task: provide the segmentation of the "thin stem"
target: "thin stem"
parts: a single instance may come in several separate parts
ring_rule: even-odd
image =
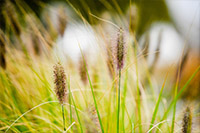
[[[117,133],[119,133],[119,121],[120,107],[120,89],[121,75],[121,69],[119,69],[119,80],[118,93],[118,103],[117,116]]]
[[[65,120],[64,111],[64,107],[62,103],[62,111],[63,119],[63,123],[64,131],[66,131],[65,124]]]
[[[127,87],[128,73],[126,70],[126,75],[124,83],[123,91],[123,95],[122,108],[122,120],[123,126],[122,124],[123,129],[122,127],[123,131],[124,133],[125,131],[125,125],[124,120],[125,114],[125,110],[126,104],[125,106],[126,102],[126,97]]]
[[[75,110],[79,124],[80,124],[81,133],[83,133],[82,125],[80,119],[77,108],[76,107],[75,101],[74,100],[73,95],[71,95],[72,101],[74,105]]]
[[[69,98],[70,110],[70,125],[72,122],[72,114],[71,101],[71,96],[70,83],[70,77],[68,78],[69,80],[68,84],[69,94]]]
[[[109,132],[109,125],[110,127],[109,123],[110,124],[109,120],[110,122],[110,116],[111,108],[112,104],[111,106],[112,98],[111,99],[112,95],[112,92],[110,92],[110,96],[108,97],[110,97],[109,101],[108,112],[107,123],[106,132]],[[114,85],[113,83],[111,90],[109,91],[113,91]]]
[[[92,85],[88,70],[87,68],[85,59],[82,51],[80,45],[79,46],[81,53],[84,63],[84,64],[87,74],[88,79],[90,86],[93,98],[95,106],[95,107],[99,121],[102,133],[104,133],[103,125],[101,119],[97,104],[96,99],[94,94],[93,85]]]
[[[82,126],[78,112],[78,110],[77,110],[75,102],[72,94],[70,88],[70,79],[69,77],[68,86],[69,92],[71,97],[70,102],[72,99],[72,101],[74,105],[75,110],[79,124],[80,124],[81,133],[83,133],[83,129]],[[72,113],[70,110],[70,116],[71,118],[70,119],[72,120],[72,114],[71,113]],[[70,106],[71,108],[71,103]]]
[[[137,88],[137,97],[138,97],[137,101],[137,105],[139,118],[139,132],[142,133],[141,117],[141,110],[140,95],[139,83],[138,70],[138,62],[136,56],[137,58],[137,49],[136,46],[134,52],[135,50],[135,58],[136,64],[135,62],[136,72],[136,78],[137,76],[136,82],[137,86],[136,84]]]

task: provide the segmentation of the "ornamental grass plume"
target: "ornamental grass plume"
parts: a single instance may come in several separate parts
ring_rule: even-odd
[[[124,29],[120,28],[118,34],[117,41],[116,56],[117,65],[117,69],[120,70],[123,68],[124,62],[125,50],[124,39],[123,30]]]
[[[187,107],[185,112],[184,115],[182,123],[182,133],[191,133],[191,129],[192,121],[191,111],[189,107]]]
[[[118,90],[118,101],[117,106],[118,104],[117,113],[117,133],[119,133],[119,123],[120,107],[120,90],[121,74],[121,69],[122,69],[124,64],[125,48],[124,37],[123,33],[123,29],[121,28],[120,27],[118,34],[117,42],[116,55],[117,67],[119,75],[119,80],[118,85],[119,83]]]
[[[79,63],[79,71],[80,77],[82,81],[84,84],[85,86],[87,83],[87,73],[83,59],[80,58]],[[87,66],[86,58],[85,61],[85,62]]]
[[[66,84],[66,76],[64,70],[64,69],[59,61],[54,67],[54,77],[55,91],[58,99],[62,107],[63,122],[64,130],[65,131],[66,131],[65,124],[64,109],[64,107],[63,106],[66,99],[66,91],[67,93]]]

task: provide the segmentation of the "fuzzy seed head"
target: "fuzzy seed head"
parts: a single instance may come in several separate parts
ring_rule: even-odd
[[[125,50],[124,41],[123,30],[121,27],[119,30],[117,41],[117,52],[116,50],[117,54],[116,52],[117,56],[116,54],[117,58],[117,67],[118,69],[122,69],[124,64],[124,57],[125,53],[124,48]]]
[[[84,63],[83,59],[80,59],[79,62],[79,69],[80,77],[82,81],[86,86],[87,83],[87,72],[85,67],[85,63]],[[86,58],[85,61],[86,62]],[[87,65],[88,64],[86,64],[86,65]]]
[[[183,124],[182,127],[183,125],[182,129],[182,133],[191,133],[191,132],[192,118],[190,109],[188,106],[184,114],[183,120]]]
[[[60,104],[64,104],[64,102],[66,98],[66,91],[67,93],[66,86],[66,76],[64,70],[64,69],[60,63],[57,63],[54,67],[54,77],[55,91],[58,99],[60,103]]]

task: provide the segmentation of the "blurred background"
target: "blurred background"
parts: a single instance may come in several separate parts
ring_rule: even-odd
[[[78,44],[80,44],[82,48],[93,61],[95,59],[100,47],[106,44],[115,42],[117,28],[113,24],[117,25],[125,30],[127,40],[133,40],[135,36],[141,50],[144,49],[144,52],[148,53],[147,60],[149,66],[155,66],[163,69],[171,64],[176,65],[182,56],[183,60],[183,69],[187,72],[192,71],[195,67],[199,65],[200,59],[200,4],[198,0],[115,0],[100,0],[96,1],[92,0],[41,0],[37,1],[31,0],[1,0],[0,3],[0,29],[1,36],[0,49],[1,47],[0,59],[1,67],[5,68],[9,63],[6,59],[6,50],[10,47],[23,51],[28,55],[32,56],[49,56],[49,50],[65,62],[70,61],[77,63],[80,57],[80,52]],[[134,43],[131,44],[134,48]]]
[[[122,73],[122,86],[127,87],[127,99],[123,101],[125,102],[131,118],[125,114],[125,121],[126,131],[132,130],[132,122],[138,124],[138,99],[141,95],[141,108],[142,122],[150,122],[152,117],[154,106],[159,95],[164,81],[165,85],[156,121],[160,123],[162,115],[167,112],[167,116],[163,120],[172,118],[172,109],[175,89],[177,84],[180,98],[177,103],[176,120],[175,128],[178,133],[181,129],[181,123],[183,110],[189,105],[194,113],[193,121],[194,131],[199,132],[200,114],[200,76],[199,72],[200,60],[200,0],[0,0],[0,88],[2,92],[0,96],[0,131],[5,131],[14,120],[18,118],[21,114],[42,103],[55,100],[53,76],[53,65],[60,61],[66,71],[67,75],[71,77],[71,88],[75,93],[74,98],[78,108],[89,115],[80,115],[84,126],[84,130],[90,132],[90,128],[96,127],[95,132],[98,127],[98,122],[93,122],[93,116],[90,122],[86,121],[86,116],[90,116],[93,105],[92,96],[88,93],[90,89],[81,55],[80,48],[82,49],[94,88],[102,118],[103,124],[107,127],[107,131],[115,132],[116,128],[111,123],[116,120],[114,116],[116,112],[114,108],[116,90],[111,91],[117,82],[117,73],[115,67],[115,61],[113,56],[116,52],[117,39],[120,26],[123,30],[126,46],[125,63]],[[53,132],[62,131],[62,121],[60,115],[60,111],[55,104],[50,103],[29,113],[13,125],[12,131],[43,132]],[[75,116],[75,112],[73,112],[73,120],[77,123],[71,131],[77,133],[79,125]],[[170,124],[165,124],[161,130],[170,132]],[[148,130],[149,126],[143,125],[143,129]],[[71,125],[67,116],[67,126]],[[168,75],[167,80],[163,81],[167,73]],[[138,125],[136,125],[136,133],[138,130]],[[65,109],[69,112],[68,106]],[[122,87],[122,92],[126,93]]]

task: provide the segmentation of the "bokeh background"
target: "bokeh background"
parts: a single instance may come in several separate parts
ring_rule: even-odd
[[[129,80],[134,79],[135,69],[130,62],[138,60],[139,64],[139,75],[142,85],[148,93],[153,85],[156,97],[159,93],[166,73],[169,73],[169,77],[166,82],[166,89],[164,93],[163,105],[173,98],[174,89],[178,75],[180,75],[179,84],[179,89],[183,87],[196,69],[200,64],[200,0],[36,0],[0,0],[0,67],[1,75],[0,88],[2,92],[0,95],[0,130],[4,131],[21,113],[46,100],[54,100],[52,77],[52,66],[59,60],[64,65],[66,72],[75,78],[71,88],[86,88],[90,86],[85,83],[87,79],[81,69],[81,48],[87,60],[87,64],[90,70],[96,88],[101,88],[107,86],[108,72],[106,65],[106,50],[108,47],[115,48],[118,29],[121,26],[124,30],[125,41],[127,45],[127,52],[126,56],[129,61],[125,65],[126,70],[130,67],[132,76]],[[198,73],[181,95],[181,99],[178,103],[179,113],[183,110],[184,105],[192,106],[196,113],[194,126],[197,126],[194,131],[198,132],[200,120],[199,118],[200,82],[200,74]],[[26,123],[12,131],[34,131],[34,124],[27,125],[28,118],[22,121]],[[33,100],[28,100],[24,104],[20,105],[26,95],[30,96]],[[57,124],[59,120],[52,121],[45,113],[44,119],[49,119],[49,123]],[[46,131],[50,128],[39,129],[40,121],[37,126],[38,131]],[[61,129],[56,126],[51,128],[52,132]],[[56,117],[56,113],[47,108]],[[29,119],[40,119],[33,116]],[[79,102],[79,106],[83,109],[83,105]],[[136,51],[137,59],[133,56]],[[135,84],[129,84],[129,88]],[[84,101],[84,97],[78,101]],[[149,93],[150,97],[154,94]],[[15,108],[19,111],[14,112]],[[154,105],[153,102],[148,105]],[[79,71],[82,74],[78,75]],[[43,90],[44,88],[49,91]],[[36,114],[40,113],[34,112]]]

